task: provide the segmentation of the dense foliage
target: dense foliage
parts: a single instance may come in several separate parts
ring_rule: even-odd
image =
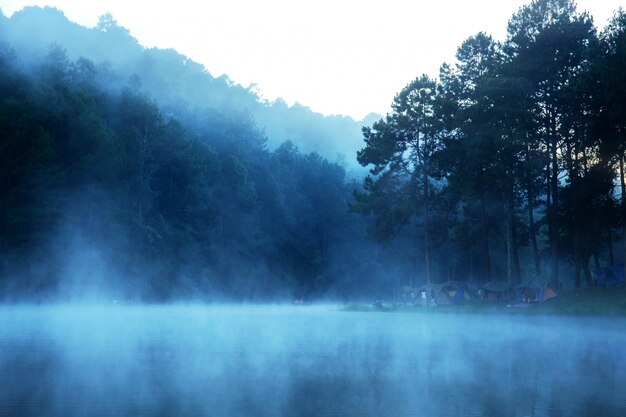
[[[270,148],[275,148],[286,140],[291,140],[304,152],[316,152],[333,162],[340,161],[350,170],[364,171],[356,162],[354,156],[361,143],[361,125],[347,116],[323,116],[297,103],[290,106],[280,99],[270,102],[259,97],[255,86],[244,87],[236,84],[225,75],[213,77],[204,66],[172,49],[145,48],[109,14],[101,16],[95,28],[87,28],[71,22],[59,10],[52,8],[27,7],[7,19],[0,14],[0,38],[11,45],[18,53],[18,58],[26,65],[35,65],[47,52],[51,44],[58,44],[64,48],[69,59],[73,61],[85,56],[97,67],[96,77],[103,88],[114,91],[124,87],[133,73],[137,76],[136,81],[158,104],[163,114],[174,115],[189,131],[205,126],[208,113],[216,109],[221,113],[244,115],[254,120],[266,137]],[[220,39],[206,39],[208,47]]]
[[[393,99],[392,112],[361,132],[364,145],[357,153],[354,139],[361,126],[346,117],[323,117],[302,106],[263,102],[252,89],[234,85],[227,77],[213,78],[202,66],[171,50],[145,49],[107,14],[93,30],[70,23],[59,10],[30,8],[0,20],[0,297],[120,297],[150,300],[178,298],[279,299],[326,297],[392,296],[393,287],[453,279],[477,282],[501,279],[512,285],[538,277],[553,284],[593,285],[592,270],[625,259],[616,249],[626,227],[624,170],[626,119],[625,109],[626,15],[620,10],[600,34],[587,14],[578,13],[572,0],[534,0],[511,18],[503,44],[480,32],[460,45],[454,65],[443,65],[438,81],[422,75],[410,83]],[[371,171],[362,184],[351,162],[356,154],[359,163]]]
[[[440,282],[448,278],[479,281],[505,278],[512,286],[540,276],[554,286],[572,283],[579,288],[583,273],[588,286],[594,286],[590,263],[594,260],[594,269],[626,258],[626,254],[616,256],[614,244],[620,222],[624,239],[626,205],[624,189],[625,127],[624,101],[626,50],[626,14],[619,9],[608,27],[598,34],[589,15],[577,12],[573,0],[535,0],[520,9],[509,22],[507,39],[501,44],[482,32],[468,39],[458,48],[456,65],[443,65],[439,82],[423,76],[406,86],[394,99],[393,112],[364,131],[365,146],[358,154],[359,163],[373,168],[364,183],[364,191],[355,193],[354,210],[376,216],[370,234],[380,239],[391,239],[404,225],[411,225],[418,233],[419,269],[428,281]]]
[[[155,102],[141,90],[133,76],[118,92],[100,86],[95,65],[84,57],[72,62],[62,47],[52,46],[41,62],[25,71],[14,51],[4,44],[0,56],[0,151],[2,155],[0,191],[0,247],[3,297],[31,295],[70,297],[106,296],[155,299],[178,297],[227,297],[235,299],[311,297],[329,294],[350,296],[347,284],[372,263],[358,261],[356,253],[366,259],[373,246],[362,243],[362,221],[348,213],[346,204],[352,188],[342,167],[314,153],[302,154],[294,144],[287,141],[271,152],[265,145],[265,137],[250,119],[237,113],[210,112],[203,123],[188,131],[177,119],[163,114]]]
[[[2,181],[0,189],[0,298],[47,297],[78,298],[92,297],[148,299],[185,298],[220,299],[280,299],[324,297],[354,298],[388,289],[387,277],[374,271],[387,254],[398,259],[397,250],[380,248],[363,240],[365,220],[347,213],[357,167],[354,155],[360,141],[360,125],[347,117],[325,117],[299,105],[287,106],[283,101],[265,102],[252,89],[233,84],[226,76],[215,78],[201,65],[174,51],[144,48],[107,13],[93,29],[73,24],[58,9],[29,7],[8,18],[0,15],[2,75],[0,81],[0,146]]]

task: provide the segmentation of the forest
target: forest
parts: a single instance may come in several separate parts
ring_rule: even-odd
[[[626,229],[624,162],[626,147],[624,102],[626,82],[626,14],[620,8],[606,28],[599,32],[588,14],[577,12],[575,2],[568,0],[537,0],[520,9],[508,22],[506,40],[500,43],[483,32],[469,38],[457,49],[455,65],[442,65],[438,81],[422,75],[406,86],[393,100],[393,111],[370,128],[364,128],[365,146],[358,154],[359,163],[373,167],[364,182],[364,191],[356,193],[355,211],[373,214],[375,221],[369,228],[370,234],[383,240],[392,238],[401,226],[413,223],[418,229],[417,237],[422,258],[418,264],[427,282],[440,282],[443,276],[466,279],[503,280],[513,286],[537,276],[554,287],[594,285],[593,271],[625,259],[626,246],[616,244]]]
[[[360,124],[347,117],[324,117],[300,105],[288,106],[282,101],[268,103],[224,77],[214,78],[204,68],[172,50],[145,49],[108,15],[102,17],[97,27],[90,30],[69,22],[58,9],[31,7],[1,22],[0,131],[1,166],[0,249],[0,297],[4,299],[109,299],[162,300],[176,299],[269,300],[321,297],[341,298],[380,291],[380,285],[388,286],[381,273],[362,283],[352,282],[374,268],[372,260],[385,256],[379,247],[362,239],[366,219],[351,215],[346,207],[357,184],[354,136],[360,141]],[[339,138],[335,147],[325,149],[329,158],[311,150],[332,137]],[[344,149],[352,149],[351,161]]]
[[[145,49],[108,14],[92,29],[73,24],[57,9],[29,7],[9,18],[0,15],[0,294],[1,299],[122,297],[140,300],[207,299],[248,300],[335,299],[388,296],[400,285],[455,280],[474,282],[502,280],[512,285],[539,278],[556,287],[594,286],[593,271],[626,260],[626,212],[624,170],[626,151],[626,12],[618,10],[608,26],[598,30],[589,14],[578,12],[572,0],[534,0],[511,17],[503,43],[482,32],[470,37],[457,49],[456,62],[442,65],[438,79],[419,75],[392,99],[392,111],[372,124],[340,116],[324,117],[301,105],[264,101],[253,90],[236,85],[226,77],[213,78],[204,67],[172,50]]]

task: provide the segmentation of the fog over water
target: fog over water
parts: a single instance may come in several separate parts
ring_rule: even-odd
[[[347,312],[336,306],[58,306],[5,306],[0,309],[0,416],[381,416],[626,416],[626,400],[622,393],[626,382],[624,319],[546,318],[473,315]]]

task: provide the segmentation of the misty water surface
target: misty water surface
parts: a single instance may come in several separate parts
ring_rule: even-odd
[[[626,401],[623,394],[626,378],[624,319],[544,318],[385,313],[350,313],[331,306],[285,307],[236,306],[224,307],[183,306],[39,307],[8,306],[0,309],[0,416],[456,416],[626,416]]]

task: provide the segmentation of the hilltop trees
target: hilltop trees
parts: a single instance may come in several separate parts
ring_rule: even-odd
[[[502,45],[482,32],[468,39],[458,48],[456,65],[442,65],[439,83],[431,81],[427,90],[435,92],[429,113],[419,113],[422,117],[406,117],[398,104],[399,97],[411,97],[411,84],[394,99],[394,112],[364,132],[365,147],[359,152],[359,163],[374,166],[364,184],[366,193],[357,195],[357,206],[376,216],[375,224],[404,223],[417,211],[407,201],[419,202],[424,226],[422,249],[428,255],[430,247],[429,235],[447,236],[456,243],[458,250],[445,260],[470,265],[468,278],[482,280],[505,277],[511,286],[540,275],[554,286],[560,285],[566,274],[559,271],[559,265],[567,266],[564,260],[573,266],[574,284],[579,287],[583,273],[588,287],[593,285],[590,260],[599,268],[603,254],[613,238],[612,222],[605,218],[614,205],[616,173],[624,161],[623,108],[624,13],[620,10],[600,38],[589,16],[578,12],[572,0],[535,0],[518,11],[509,22],[507,39]],[[443,214],[430,211],[431,193],[410,194],[408,185],[414,180],[427,187],[435,181],[433,167],[437,168],[436,174],[437,194],[448,197],[447,221],[434,230],[427,218]],[[409,142],[414,132],[421,132],[424,149]],[[431,265],[426,261],[422,270],[430,282]],[[494,262],[493,250],[506,254]],[[410,146],[430,152],[412,153]],[[604,262],[612,258],[611,248]],[[477,270],[475,258],[481,260]],[[548,258],[550,267],[542,265]]]
[[[0,297],[56,294],[70,278],[78,287],[89,288],[97,278],[131,298],[165,299],[173,297],[225,297],[241,299],[296,296],[308,298],[343,289],[341,280],[372,265],[352,255],[368,245],[361,241],[361,219],[349,215],[345,204],[350,195],[343,168],[315,154],[303,154],[289,141],[272,152],[265,147],[265,138],[248,117],[235,114],[206,114],[206,122],[189,131],[178,119],[165,115],[133,76],[120,91],[105,89],[99,82],[98,69],[89,59],[70,60],[62,46],[55,45],[28,75],[16,63],[17,53],[5,46],[0,56],[0,149],[2,156],[0,188]],[[105,277],[96,277],[99,268],[107,271]]]
[[[31,6],[15,13],[9,18],[2,17],[0,36],[17,51],[17,59],[26,65],[36,65],[52,43],[60,45],[66,50],[68,58],[73,61],[83,57],[92,61],[96,69],[96,76],[102,88],[111,91],[117,91],[126,85],[130,76],[136,74],[142,90],[148,93],[164,114],[175,117],[191,132],[206,130],[208,118],[218,114],[216,124],[224,115],[232,115],[239,120],[252,119],[267,141],[268,148],[275,149],[286,140],[292,140],[303,153],[316,152],[333,162],[341,155],[352,169],[360,169],[354,157],[360,143],[360,124],[346,116],[324,116],[296,103],[291,106],[279,99],[270,103],[261,97],[253,85],[246,87],[236,84],[226,75],[215,77],[201,64],[172,49],[145,48],[108,13],[102,16],[95,27],[89,28],[70,22],[59,9],[48,7],[42,8]]]

